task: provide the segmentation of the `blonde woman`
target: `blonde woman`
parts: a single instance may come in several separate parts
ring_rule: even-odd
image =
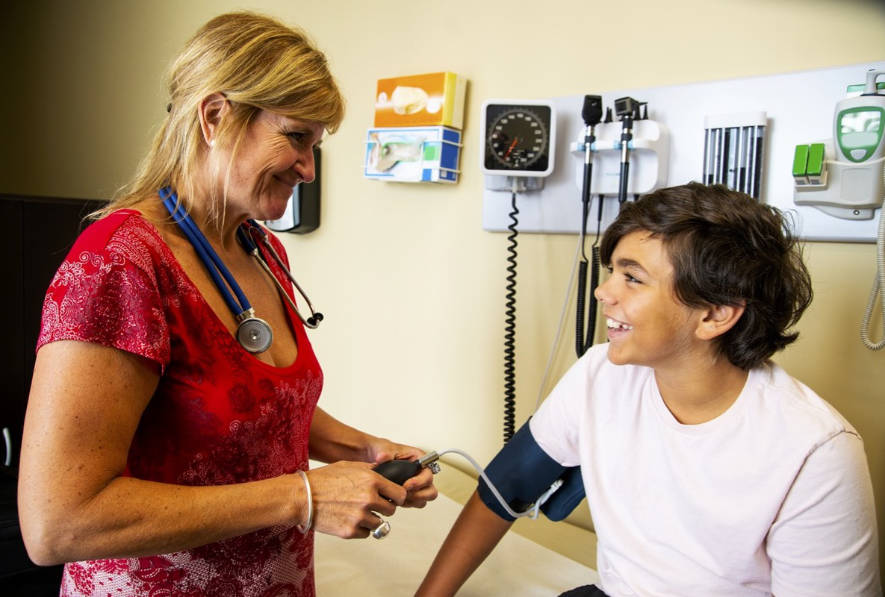
[[[343,116],[343,102],[324,57],[300,32],[260,15],[237,13],[215,17],[194,35],[170,69],[168,115],[136,177],[80,237],[48,289],[24,433],[19,492],[22,534],[32,560],[43,565],[66,562],[61,594],[313,595],[313,530],[354,539],[382,532],[397,506],[422,506],[437,495],[428,470],[399,486],[371,471],[373,464],[393,458],[417,458],[422,451],[350,428],[316,407],[324,379],[304,328],[320,319],[303,299],[297,300],[285,271],[288,263],[281,243],[252,221],[280,218],[295,185],[315,179],[313,150],[326,131],[335,132]],[[308,457],[331,464],[308,471]]]

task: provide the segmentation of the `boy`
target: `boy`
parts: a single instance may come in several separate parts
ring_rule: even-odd
[[[812,299],[811,282],[796,243],[779,211],[724,187],[692,184],[657,191],[626,205],[602,238],[600,259],[612,274],[595,292],[607,321],[609,343],[594,346],[570,369],[528,424],[531,440],[554,466],[579,466],[598,538],[599,586],[580,589],[585,595],[880,595],[875,516],[871,484],[862,441],[852,426],[821,398],[767,359],[799,335],[790,331]],[[417,595],[452,595],[492,549],[513,521],[481,486],[464,508],[422,584]],[[507,453],[509,444],[498,454],[515,468],[503,481],[516,484],[541,472],[521,463],[538,460]]]

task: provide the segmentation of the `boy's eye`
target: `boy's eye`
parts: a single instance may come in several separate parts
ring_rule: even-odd
[[[639,280],[628,273],[625,273],[624,275],[627,282],[630,283],[641,283],[640,280]]]

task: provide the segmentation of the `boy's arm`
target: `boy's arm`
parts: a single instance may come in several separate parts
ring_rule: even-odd
[[[475,491],[468,501],[448,535],[417,592],[415,597],[438,597],[454,595],[467,579],[491,552],[513,523],[502,519],[485,505]]]
[[[843,432],[825,442],[809,455],[794,482],[768,535],[766,549],[771,561],[772,593],[776,595],[825,594],[852,595],[880,595],[875,507],[868,467],[861,439],[853,433]]]

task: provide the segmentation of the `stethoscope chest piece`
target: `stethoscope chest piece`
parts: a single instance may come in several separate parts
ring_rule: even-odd
[[[247,317],[239,322],[236,334],[238,342],[249,352],[255,354],[264,352],[271,346],[273,338],[272,330],[269,324],[265,321],[256,317]]]

